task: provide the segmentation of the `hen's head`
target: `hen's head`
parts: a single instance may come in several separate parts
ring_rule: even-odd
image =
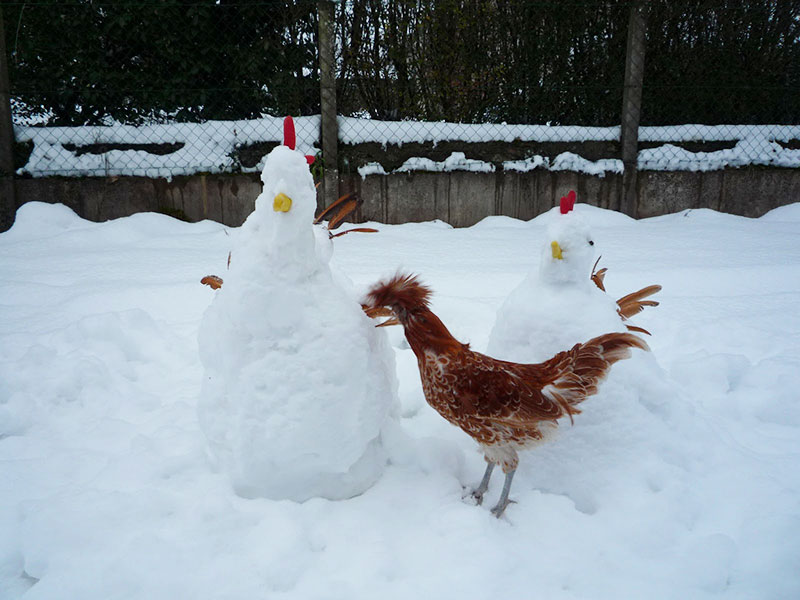
[[[428,287],[419,282],[416,275],[399,273],[390,279],[375,284],[368,293],[364,307],[366,313],[370,316],[388,316],[393,317],[380,325],[402,324],[407,338],[413,351],[419,356],[428,348],[440,353],[469,347],[455,340],[441,321],[429,308],[429,299],[432,293]]]
[[[377,316],[382,314],[379,309],[390,309],[396,318],[405,323],[409,315],[429,307],[429,299],[432,293],[428,287],[420,283],[416,275],[399,273],[388,280],[379,282],[372,287],[367,295],[365,304],[368,314],[371,312]]]

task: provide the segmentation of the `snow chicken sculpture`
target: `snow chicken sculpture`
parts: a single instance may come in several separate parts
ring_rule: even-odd
[[[547,229],[546,242],[543,246],[538,270],[532,270],[519,285],[506,299],[498,311],[487,349],[488,354],[507,360],[537,362],[546,359],[558,351],[603,333],[629,330],[644,333],[649,333],[624,321],[646,307],[659,304],[646,298],[660,290],[661,286],[649,286],[616,301],[604,291],[603,280],[606,270],[593,272],[595,245],[590,229],[584,220],[574,212],[575,192],[570,192],[560,203],[559,214],[555,214]]]
[[[491,512],[500,517],[509,503],[508,494],[518,462],[518,451],[542,439],[544,426],[554,424],[558,419],[579,414],[578,404],[596,391],[613,363],[630,356],[630,348],[649,349],[645,342],[631,333],[608,333],[578,344],[538,364],[524,364],[503,361],[472,351],[469,346],[456,340],[429,307],[430,290],[411,275],[398,274],[392,279],[377,284],[369,292],[365,304],[368,314],[392,316],[385,324],[402,324],[408,342],[417,358],[426,401],[449,422],[459,427],[479,443],[488,464],[483,479],[472,495],[480,505],[487,488],[494,466],[499,464],[506,475],[500,499]]]
[[[205,374],[198,414],[214,460],[229,475],[236,490],[241,496],[302,501],[315,496],[337,499],[351,497],[365,491],[381,474],[386,461],[381,432],[393,417],[397,386],[393,353],[383,333],[366,317],[344,278],[332,272],[327,261],[329,252],[320,252],[312,223],[316,204],[315,187],[304,156],[282,144],[267,156],[262,175],[263,189],[250,216],[237,233],[229,272],[204,316],[198,337]]]
[[[328,220],[325,234],[318,227],[313,230],[318,239],[317,250],[321,255],[321,259],[326,263],[330,260],[332,253],[332,247],[329,240],[354,232],[374,233],[378,231],[372,228],[358,227],[347,229],[334,234],[332,230],[336,229],[362,204],[362,200],[350,192],[342,196],[319,214],[313,221],[313,225],[319,225],[326,219]],[[284,119],[283,128],[283,146],[295,151],[296,143],[296,131],[292,117],[288,116]],[[221,288],[224,282],[222,278],[212,274],[201,278],[200,283],[208,286],[215,290]],[[315,163],[315,156],[305,155],[305,160],[309,165]],[[227,266],[230,267],[232,252],[228,252]]]

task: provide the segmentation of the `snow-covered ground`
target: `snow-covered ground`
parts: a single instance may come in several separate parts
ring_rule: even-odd
[[[787,599],[800,597],[800,203],[783,207],[755,220],[700,209],[636,222],[616,213],[583,207],[608,272],[606,286],[615,297],[651,283],[663,284],[659,305],[633,319],[654,334],[648,341],[661,370],[643,370],[634,358],[616,366],[600,393],[583,404],[573,426],[563,423],[553,442],[524,454],[511,494],[516,501],[499,521],[489,513],[503,479],[496,477],[481,508],[462,500],[464,487],[477,483],[485,465],[475,443],[425,405],[413,355],[397,329],[387,331],[396,353],[402,419],[385,440],[391,461],[379,481],[362,495],[348,500],[275,501],[237,497],[224,474],[213,471],[196,413],[202,375],[197,342],[200,321],[215,292],[198,282],[207,273],[224,276],[233,231],[211,221],[192,225],[152,213],[99,224],[82,221],[62,205],[23,205],[13,228],[0,239],[0,598],[102,599],[249,598],[327,599],[422,598],[693,598]],[[378,227],[378,234],[353,234],[336,239],[333,264],[362,288],[401,267],[416,272],[434,289],[433,308],[456,336],[484,350],[500,303],[538,260],[545,230],[542,216],[529,223],[496,216],[464,230],[438,222]]]
[[[34,177],[59,176],[138,176],[168,178],[201,172],[261,171],[264,162],[249,168],[241,165],[234,156],[239,147],[262,142],[279,142],[282,138],[282,118],[266,117],[252,120],[150,125],[135,127],[114,123],[107,126],[63,127],[15,126],[16,141],[33,143],[33,150],[26,164],[17,173]],[[639,139],[644,142],[663,142],[661,146],[642,150],[639,155],[639,169],[705,171],[754,165],[800,168],[800,151],[780,143],[800,139],[800,126],[768,125],[714,125],[689,124],[669,127],[640,127]],[[339,116],[339,139],[344,144],[376,143],[389,144],[459,142],[471,143],[529,141],[550,142],[614,141],[619,139],[620,127],[602,127],[397,121],[391,122]],[[571,152],[564,152],[553,158],[537,155],[522,160],[502,162],[503,169],[523,171],[539,168],[576,171],[602,176],[606,173],[622,173],[622,161],[612,156],[592,162]],[[462,153],[453,153],[447,160],[438,162],[422,157],[411,157],[397,172],[463,170],[489,172],[495,170],[494,164],[465,158]],[[313,155],[319,145],[319,116],[296,118],[298,150]],[[154,154],[140,148],[110,150],[99,154],[78,152],[71,147],[99,145],[175,144],[181,148],[167,154]],[[675,145],[684,142],[708,142],[725,141],[733,144],[732,148],[708,152],[692,152]],[[378,162],[359,167],[361,176],[386,172]]]

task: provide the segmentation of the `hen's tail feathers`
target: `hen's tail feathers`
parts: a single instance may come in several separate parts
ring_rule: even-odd
[[[658,306],[659,302],[652,300],[644,300],[658,292],[663,288],[659,285],[650,285],[636,292],[624,296],[617,301],[618,311],[624,321],[642,311],[647,306]]]
[[[372,307],[398,307],[407,311],[411,311],[418,308],[428,308],[432,291],[426,286],[420,283],[416,275],[402,273],[398,273],[393,277],[386,281],[379,282],[372,287],[367,295],[367,304]]]
[[[542,391],[545,395],[559,404],[572,421],[572,415],[580,412],[575,406],[597,392],[599,384],[604,380],[613,364],[631,356],[631,348],[638,348],[649,352],[649,347],[644,340],[630,333],[609,333],[594,338],[582,344],[578,344],[568,351],[558,354],[545,364],[551,364],[559,373]]]

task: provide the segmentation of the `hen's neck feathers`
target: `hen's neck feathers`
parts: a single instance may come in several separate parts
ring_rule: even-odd
[[[372,306],[388,306],[394,311],[404,328],[406,337],[417,357],[421,358],[427,350],[436,354],[458,352],[469,347],[456,340],[441,321],[429,308],[429,299],[432,293],[430,289],[421,283],[414,275],[398,273],[392,279],[378,284],[369,293],[369,299]]]
[[[399,317],[404,328],[406,337],[416,356],[420,359],[428,351],[432,352],[437,355],[444,354],[450,354],[468,350],[469,346],[456,340],[437,316],[426,307],[412,312],[407,312]]]

